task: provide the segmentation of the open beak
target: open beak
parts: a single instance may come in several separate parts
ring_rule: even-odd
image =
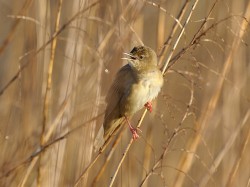
[[[129,59],[127,58],[124,59],[131,60],[136,60],[136,57],[129,53],[124,53],[124,55],[126,55],[130,57]]]
[[[131,61],[133,59],[124,57],[120,59]]]
[[[120,58],[128,61],[128,65],[129,63],[131,67],[136,67],[138,63],[138,59],[137,61],[138,58],[130,53],[124,53],[124,55],[128,56],[126,57]]]

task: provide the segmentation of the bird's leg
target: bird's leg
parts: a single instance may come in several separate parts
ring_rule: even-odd
[[[152,112],[153,108],[152,110],[152,103],[153,102],[149,101],[144,105],[149,112]]]
[[[126,122],[127,122],[131,132],[134,140],[140,137],[139,136],[137,133],[137,129],[133,127],[130,123],[129,118],[128,120],[127,116],[125,116]]]

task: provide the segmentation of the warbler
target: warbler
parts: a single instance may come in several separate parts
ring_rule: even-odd
[[[95,147],[100,147],[112,134],[116,128],[125,122],[127,123],[132,133],[133,139],[137,139],[139,136],[136,129],[130,123],[130,118],[139,110],[145,106],[151,113],[152,109],[151,101],[157,96],[160,91],[163,84],[163,77],[161,72],[157,66],[157,57],[155,52],[150,48],[146,46],[135,46],[130,53],[123,53],[128,56],[122,59],[125,59],[129,62],[119,70],[109,90],[106,98],[107,106],[105,111],[105,115],[104,119],[103,128],[101,128],[96,138]]]

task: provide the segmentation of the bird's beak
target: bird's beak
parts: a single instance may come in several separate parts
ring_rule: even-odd
[[[130,53],[125,53],[123,54],[129,56],[127,57],[121,58],[127,60],[131,67],[135,67],[137,63],[137,57],[136,57]]]
[[[122,53],[125,55],[129,56],[131,58],[128,60],[136,60],[136,57],[133,55],[129,53]]]
[[[124,57],[120,59],[131,61],[130,60],[132,59]]]

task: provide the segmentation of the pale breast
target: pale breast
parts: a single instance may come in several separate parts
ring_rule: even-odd
[[[138,83],[133,85],[131,90],[135,90],[130,93],[130,94],[128,98],[128,107],[130,107],[130,112],[133,114],[142,108],[143,108],[145,103],[154,99],[158,94],[163,84],[163,78],[160,71],[157,69],[146,73],[139,77],[139,79]]]

